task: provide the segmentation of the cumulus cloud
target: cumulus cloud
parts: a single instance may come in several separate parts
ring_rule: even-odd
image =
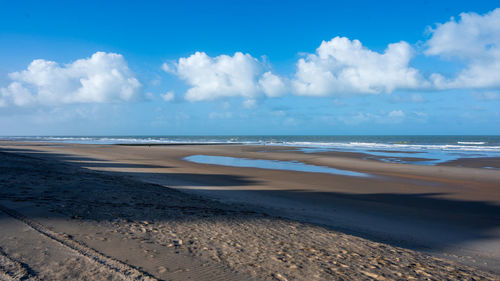
[[[111,53],[97,52],[89,58],[81,59],[69,64],[61,65],[56,62],[39,59],[32,61],[26,70],[10,73],[9,77],[12,81],[8,86],[0,89],[0,106],[14,105],[18,106],[41,105],[47,106],[77,103],[100,103],[126,101],[134,99],[139,93],[141,85],[129,68],[122,55]]]
[[[336,37],[328,41],[323,41],[314,54],[309,54],[298,61],[296,74],[292,84],[295,91],[298,95],[322,96],[358,93],[371,94],[377,94],[383,92],[391,92],[398,89],[410,89],[422,87],[425,83],[418,70],[408,66],[413,55],[413,51],[410,45],[404,42],[389,44],[384,53],[375,52],[363,47],[360,41],[341,37]]]
[[[223,55],[212,57],[203,52],[198,52],[186,58],[181,58],[175,63],[171,64],[165,63],[162,67],[164,71],[174,74],[187,83],[190,87],[185,94],[185,98],[189,101],[196,101],[213,100],[221,98],[240,96],[249,99],[255,99],[263,94],[270,97],[274,97],[284,93],[284,82],[277,76],[269,72],[265,72],[265,68],[264,64],[250,55],[237,52],[232,56]]]
[[[160,95],[162,99],[166,102],[169,102],[174,100],[175,96],[173,91],[167,91],[169,92]]]
[[[427,48],[424,54],[438,56],[447,59],[456,59],[460,60],[466,64],[466,68],[462,70],[454,77],[448,78],[440,74],[434,74],[430,77],[436,88],[440,89],[461,88],[496,88],[500,87],[500,7],[484,15],[479,15],[475,13],[462,13],[458,21],[452,18],[447,22],[442,24],[438,24],[435,28],[430,30],[432,37],[426,42]]]
[[[262,90],[267,96],[272,97],[278,97],[284,94],[286,90],[286,88],[285,84],[281,78],[275,75],[270,72],[265,72],[261,77],[258,82]]]
[[[283,95],[287,92],[303,96],[341,96],[348,95],[389,93],[400,90],[434,90],[477,88],[500,89],[500,7],[486,14],[462,13],[459,20],[451,19],[430,29],[430,38],[424,45],[424,54],[428,56],[438,56],[444,59],[458,60],[465,64],[465,68],[459,69],[453,78],[437,73],[424,77],[419,70],[410,65],[411,61],[416,53],[410,44],[404,41],[389,44],[383,52],[376,52],[362,45],[360,41],[342,37],[335,37],[328,41],[323,41],[314,53],[305,54],[296,64],[296,69],[290,78],[284,78],[267,71],[268,64],[249,55],[238,52],[232,56],[226,55],[211,57],[201,51],[185,58],[180,58],[177,62],[163,65],[164,70],[177,76],[190,86],[186,93],[185,98],[190,101],[214,100],[221,98],[241,96],[251,105],[261,96],[276,97]],[[423,102],[427,101],[419,94],[413,94],[406,102]]]

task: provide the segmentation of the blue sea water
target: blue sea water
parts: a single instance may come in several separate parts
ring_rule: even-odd
[[[241,144],[269,146],[285,146],[294,147],[306,153],[329,151],[359,152],[379,157],[382,161],[393,162],[404,162],[403,157],[422,158],[418,161],[412,161],[413,164],[432,165],[461,158],[496,157],[500,157],[500,136],[430,136],[423,136],[35,136],[25,137],[21,136],[11,137],[1,137],[2,140],[33,141],[65,143],[104,144],[137,144],[141,143],[158,144],[195,143],[228,144]]]

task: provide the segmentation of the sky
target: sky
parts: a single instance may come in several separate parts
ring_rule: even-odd
[[[317,135],[418,135],[422,134],[483,135],[500,135],[500,2],[494,1],[257,1],[0,1],[0,135]]]

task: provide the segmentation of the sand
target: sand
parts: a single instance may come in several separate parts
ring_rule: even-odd
[[[366,160],[360,154],[306,154],[277,147],[247,146],[132,146],[70,145],[0,142],[0,280],[60,280],[69,279],[92,280],[288,280],[430,279],[499,280],[499,276],[500,173],[494,170],[448,166],[432,167],[384,163]],[[292,160],[373,174],[373,178],[359,178],[325,174],[229,167],[191,163],[182,160],[186,155],[218,155],[263,159]]]

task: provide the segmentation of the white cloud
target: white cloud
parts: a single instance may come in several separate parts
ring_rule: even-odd
[[[393,118],[403,118],[405,117],[405,113],[401,110],[395,110],[391,111],[388,115],[388,117]]]
[[[247,99],[249,100],[245,100],[243,103],[243,106],[246,108],[254,108],[256,105],[257,104],[255,99]]]
[[[249,99],[254,99],[264,94],[270,97],[274,97],[283,93],[282,88],[284,84],[279,77],[269,72],[264,72],[264,64],[250,55],[237,52],[232,56],[223,55],[212,57],[203,52],[198,52],[186,58],[180,58],[176,63],[170,64],[165,63],[162,67],[165,71],[174,74],[187,83],[190,87],[187,91],[185,97],[188,101],[200,101],[239,96]]]
[[[419,70],[409,65],[415,53],[411,45],[404,41],[391,44],[382,52],[373,51],[362,45],[360,41],[342,37],[336,37],[328,41],[323,41],[314,53],[305,54],[296,64],[296,70],[291,79],[280,77],[266,70],[271,67],[266,61],[256,59],[250,55],[237,52],[233,56],[225,55],[211,57],[203,52],[197,52],[189,57],[181,58],[176,62],[163,64],[162,69],[177,76],[190,86],[186,93],[185,98],[190,101],[200,101],[239,96],[248,101],[257,99],[262,96],[278,97],[289,91],[296,95],[309,96],[338,96],[358,94],[370,94],[389,93],[400,90],[436,90],[474,88],[500,88],[500,7],[484,15],[472,13],[462,13],[458,21],[452,19],[429,30],[432,37],[425,43],[425,55],[462,61],[467,67],[458,71],[455,77],[446,77],[442,74],[436,73],[424,77]],[[414,94],[404,100],[418,103],[427,101],[419,94]]]
[[[258,82],[262,90],[267,96],[272,97],[278,97],[284,94],[286,90],[286,88],[285,84],[281,78],[275,75],[268,71],[268,72],[264,73]]]
[[[175,69],[168,63],[163,63],[162,66],[162,68],[165,72],[170,73],[175,73]]]
[[[169,102],[174,100],[175,96],[173,91],[168,91],[167,93],[163,94],[160,95],[162,99],[166,102]]]
[[[466,64],[466,68],[459,72],[456,77],[448,78],[440,74],[434,74],[430,77],[436,88],[440,89],[461,88],[496,88],[500,87],[500,7],[484,15],[479,15],[475,13],[461,13],[458,22],[453,17],[447,22],[443,24],[438,24],[435,29],[431,29],[432,36],[426,43],[427,47],[425,54],[438,56],[448,59],[456,59],[460,60]]]
[[[413,112],[413,114],[419,117],[425,118],[428,117],[428,114],[424,112]]]
[[[328,41],[323,41],[315,54],[310,54],[298,61],[296,74],[292,84],[295,92],[300,95],[319,96],[339,95],[356,93],[371,94],[377,94],[383,92],[391,92],[398,89],[411,89],[423,87],[426,83],[417,70],[409,66],[409,62],[412,57],[413,51],[409,44],[404,42],[389,44],[384,53],[378,53],[363,47],[359,40],[350,40],[344,37],[336,37]]]
[[[6,88],[0,88],[0,105],[14,105],[18,106],[41,105],[51,106],[56,105],[78,103],[99,103],[125,101],[133,100],[139,93],[141,85],[129,69],[125,60],[120,54],[97,52],[89,58],[82,59],[62,66],[55,62],[39,59],[32,61],[26,70],[10,73],[9,76],[12,81]]]

